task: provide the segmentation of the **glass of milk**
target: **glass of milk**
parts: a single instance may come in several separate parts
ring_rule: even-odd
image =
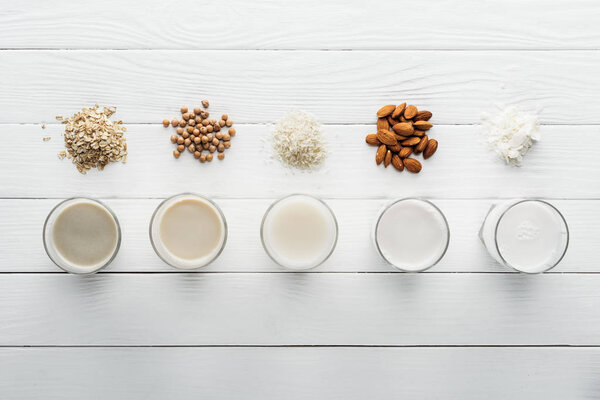
[[[338,234],[338,227],[336,218],[331,209],[321,200],[312,196],[301,194],[293,194],[277,201],[270,206],[264,215],[261,227],[261,240],[266,253],[278,264],[284,267],[297,270],[303,270],[313,268],[325,262],[333,252],[336,245]]]
[[[156,209],[150,221],[149,231],[151,244],[157,255],[165,262],[175,268],[188,270],[202,267],[214,261],[222,252],[226,243],[228,230],[225,218],[219,207],[209,199],[193,193],[185,193],[173,196],[163,201]]]
[[[449,245],[450,234],[447,221],[441,210],[430,201],[416,198],[404,198],[396,201],[386,207],[380,214],[375,226],[374,237],[376,247],[383,259],[399,269],[408,272],[420,272],[432,267],[442,259]]]
[[[533,199],[520,199],[493,205],[488,213],[480,231],[479,236],[490,255],[501,264],[520,272],[529,273],[539,273],[547,271],[556,266],[563,258],[568,248],[569,236],[568,226],[562,214],[553,206],[545,201]]]
[[[97,200],[86,198],[71,198],[60,203],[51,210],[45,222],[43,229],[43,241],[46,252],[51,260],[59,267],[68,272],[78,274],[89,274],[97,272],[111,263],[119,250],[121,239],[121,232],[117,217],[106,205]]]

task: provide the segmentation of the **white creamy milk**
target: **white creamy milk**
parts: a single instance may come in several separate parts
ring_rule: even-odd
[[[284,198],[273,204],[264,216],[261,232],[264,247],[268,254],[280,265],[294,269],[308,269],[318,265],[328,258],[335,246],[337,238],[337,224],[333,213],[324,203],[317,199],[306,195],[293,195]]]
[[[526,273],[537,273],[546,271],[555,266],[562,258],[567,249],[568,239],[568,227],[562,216],[556,209],[546,202],[535,200],[525,200],[508,202],[494,206],[488,215],[480,232],[480,236],[490,254],[500,263],[504,265]]]
[[[375,229],[375,239],[377,247],[384,259],[396,267],[406,271],[421,271],[432,266],[442,258],[446,250],[449,240],[449,233],[447,223],[441,211],[428,201],[417,199],[403,199],[392,204],[382,212]]]

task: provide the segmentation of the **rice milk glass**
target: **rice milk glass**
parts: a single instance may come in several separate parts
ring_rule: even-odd
[[[187,193],[171,197],[162,202],[155,211],[150,223],[150,240],[157,255],[168,264],[178,269],[194,269],[207,265],[216,259],[221,253],[225,245],[227,237],[227,227],[225,218],[218,206],[210,200],[197,194]]]
[[[315,267],[327,260],[334,250],[337,240],[338,228],[336,219],[331,209],[321,200],[308,195],[294,194],[283,198],[272,204],[266,212],[263,219],[261,229],[261,237],[264,249],[273,260],[280,265],[288,268],[301,270]]]
[[[430,268],[442,259],[448,247],[450,235],[447,221],[441,210],[432,203],[426,200],[414,198],[405,198],[394,202],[386,207],[380,214],[375,227],[374,237],[376,246],[380,254],[386,261],[399,269],[409,272],[418,272]]]
[[[43,230],[43,241],[45,249],[50,259],[59,267],[68,272],[78,274],[89,274],[94,273],[107,266],[115,257],[120,247],[121,235],[119,224],[115,214],[105,205],[97,200],[86,198],[71,198],[60,203],[50,212],[45,222]]]
[[[500,204],[493,205],[488,214],[479,233],[480,238],[491,256],[502,265],[524,273],[541,273],[549,270],[558,264],[565,255],[569,240],[569,233],[567,224],[561,213],[553,206],[545,201],[532,199],[506,201]]]

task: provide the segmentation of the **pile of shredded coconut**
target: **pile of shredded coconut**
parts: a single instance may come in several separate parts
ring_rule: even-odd
[[[496,115],[483,114],[481,120],[480,131],[485,136],[490,149],[494,151],[498,156],[508,164],[515,166],[521,166],[524,156],[532,145],[541,138],[539,131],[539,119],[537,115],[529,114],[520,111],[513,107],[500,110]]]
[[[274,156],[287,166],[307,170],[314,170],[321,166],[326,157],[326,144],[321,131],[321,126],[312,115],[301,111],[288,112],[276,125],[272,133],[272,141]]]

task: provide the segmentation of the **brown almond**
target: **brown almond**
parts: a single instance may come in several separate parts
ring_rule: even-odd
[[[380,145],[376,153],[376,158],[375,156],[376,164],[379,165],[383,162],[387,151],[385,145]]]
[[[427,145],[423,153],[424,160],[429,158],[436,152],[438,145],[438,141],[434,139],[430,139],[432,140],[429,140]]]
[[[387,150],[384,160],[384,167],[387,168],[391,162],[392,158],[392,152],[389,150]]]
[[[420,143],[421,139],[417,137],[411,137],[401,142],[401,145],[404,146],[414,146]]]
[[[393,145],[397,144],[397,140],[395,135],[391,132],[386,130],[379,130],[377,133],[377,139],[382,143],[386,145]]]
[[[415,129],[426,131],[433,127],[433,126],[434,125],[427,121],[415,121],[413,125]]]
[[[394,168],[398,170],[399,171],[403,171],[404,169],[404,165],[402,159],[397,155],[393,155],[392,158],[391,162]]]
[[[396,153],[400,152],[403,148],[398,144],[391,146],[387,146],[387,147],[392,153]]]
[[[415,132],[414,130],[413,136],[422,137],[425,135],[425,131],[421,130],[415,129]]]
[[[388,105],[384,106],[377,111],[377,117],[381,118],[386,117],[392,113],[395,110],[396,106],[394,105]]]
[[[401,116],[406,107],[406,102],[404,102],[396,107],[392,114],[392,118],[393,118],[397,119],[400,115]]]
[[[430,121],[428,120],[432,118],[432,114],[430,111],[426,111],[425,110],[421,111],[418,111],[417,115],[414,117],[414,121]]]
[[[413,134],[414,130],[413,126],[409,123],[405,122],[401,122],[392,126],[393,131],[396,133],[403,136],[409,136]]]
[[[415,146],[415,153],[418,154],[424,151],[427,145],[428,141],[428,136],[426,135],[422,137],[421,140],[417,146]]]
[[[375,134],[368,134],[365,140],[367,144],[377,146],[381,145],[380,141],[377,139],[377,135]]]
[[[413,105],[408,105],[404,111],[404,117],[407,119],[411,119],[415,117],[417,115],[418,111],[417,107]]]
[[[407,158],[403,160],[404,165],[407,170],[413,173],[417,173],[421,171],[422,167],[421,163],[417,160],[412,158]]]
[[[399,120],[395,119],[390,116],[389,116],[386,118],[388,122],[390,127],[398,123],[399,122],[400,122]]]
[[[411,136],[408,136],[396,135],[396,139],[400,142],[409,138]]]
[[[410,120],[408,120],[403,116],[402,115],[399,119],[400,122],[407,122]]]
[[[388,120],[385,118],[378,118],[377,123],[377,130],[389,130],[390,126]]]
[[[405,158],[410,156],[411,155],[413,151],[412,147],[404,147],[398,154],[401,158]]]

